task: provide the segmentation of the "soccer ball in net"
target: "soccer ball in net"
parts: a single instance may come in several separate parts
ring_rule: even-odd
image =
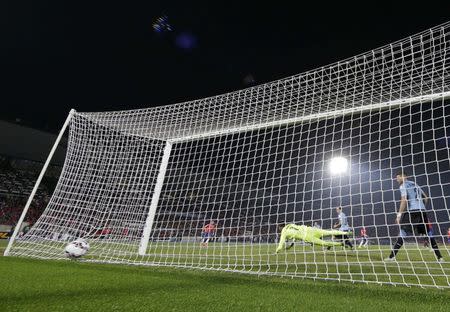
[[[65,248],[65,253],[67,257],[72,258],[79,258],[87,253],[90,247],[87,241],[81,238],[79,238],[69,243]]]

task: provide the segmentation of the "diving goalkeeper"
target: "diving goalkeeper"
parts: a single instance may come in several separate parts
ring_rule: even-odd
[[[303,225],[288,224],[282,229],[279,244],[276,250],[276,253],[280,252],[285,246],[287,240],[302,240],[307,243],[310,243],[314,245],[324,246],[328,247],[337,246],[343,246],[343,242],[325,241],[321,239],[326,236],[341,235],[346,235],[350,232],[344,232],[336,230],[325,230],[314,227],[311,227]],[[290,249],[294,245],[293,241],[286,249]]]

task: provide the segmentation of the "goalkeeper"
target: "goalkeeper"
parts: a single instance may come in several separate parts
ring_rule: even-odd
[[[326,236],[342,235],[346,235],[350,232],[344,232],[336,230],[325,230],[314,227],[311,227],[303,225],[288,224],[282,229],[279,244],[276,250],[276,253],[280,252],[285,246],[287,240],[302,240],[307,243],[310,243],[314,245],[324,246],[328,247],[337,246],[343,246],[343,242],[325,241],[321,239]],[[290,249],[294,245],[293,241],[286,249]]]

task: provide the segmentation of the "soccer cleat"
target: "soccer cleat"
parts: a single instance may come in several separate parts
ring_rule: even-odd
[[[392,257],[388,257],[383,260],[386,262],[394,262],[395,261],[395,257],[390,258]]]
[[[438,257],[437,262],[442,263],[446,262],[445,261],[443,257],[440,258],[439,259]]]

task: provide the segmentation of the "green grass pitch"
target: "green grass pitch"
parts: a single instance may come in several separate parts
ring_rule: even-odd
[[[2,283],[2,290],[0,294],[0,311],[210,311],[379,311],[449,311],[450,291],[446,290],[399,287],[328,281],[316,281],[305,279],[258,276],[208,271],[169,268],[98,264],[73,261],[47,261],[10,257],[0,257],[0,279]],[[1,253],[7,241],[0,241]]]

